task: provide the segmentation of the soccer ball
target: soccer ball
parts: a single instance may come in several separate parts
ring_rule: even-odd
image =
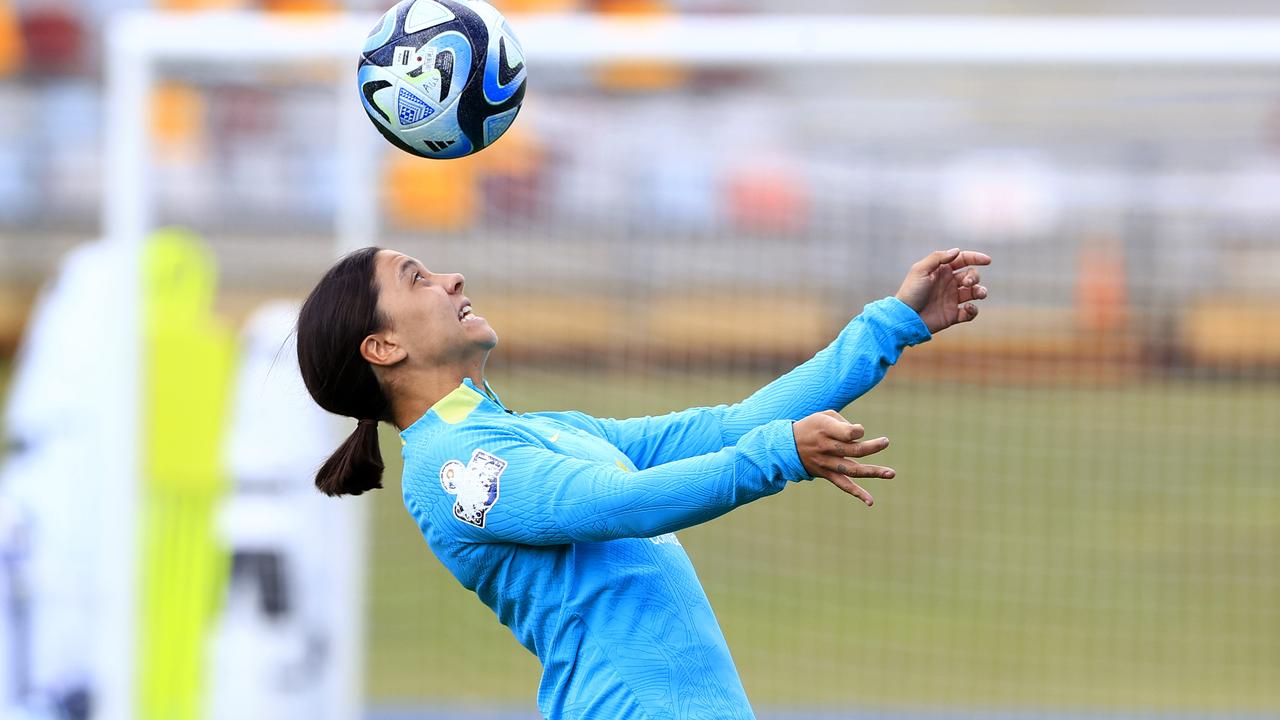
[[[358,70],[358,86],[363,106],[376,128],[394,145],[417,156],[442,159],[463,157],[489,146],[510,127],[520,109],[525,90],[526,72],[522,48],[502,14],[482,0],[403,0],[386,12],[365,43]]]

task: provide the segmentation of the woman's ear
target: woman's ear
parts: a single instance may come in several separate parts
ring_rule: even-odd
[[[407,358],[407,351],[395,342],[394,338],[389,333],[375,333],[366,337],[360,347],[361,356],[369,363],[379,366],[392,366]]]

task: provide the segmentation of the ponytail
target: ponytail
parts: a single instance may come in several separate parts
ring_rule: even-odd
[[[364,492],[382,487],[381,479],[384,469],[378,434],[378,422],[374,420],[360,420],[355,430],[318,470],[315,480],[316,487],[325,494],[332,497],[344,495],[359,495]]]
[[[375,279],[375,258],[380,248],[372,247],[355,251],[344,257],[330,269],[311,292],[299,313],[297,333],[298,360],[304,383],[313,399],[323,408],[332,413],[358,419],[357,427],[319,469],[315,478],[316,487],[328,496],[357,495],[382,486],[381,480],[384,468],[378,437],[378,421],[391,418],[389,402],[371,366],[360,354],[360,345],[367,336],[385,327],[386,322],[377,307],[379,289]]]

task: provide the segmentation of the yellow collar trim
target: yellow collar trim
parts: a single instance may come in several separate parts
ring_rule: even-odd
[[[466,384],[461,384],[430,408],[447,424],[458,424],[467,418],[480,404],[483,400],[483,396]]]

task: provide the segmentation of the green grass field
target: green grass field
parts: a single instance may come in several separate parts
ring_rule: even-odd
[[[928,384],[892,378],[845,414],[894,441],[882,459],[899,471],[898,479],[870,483],[878,504],[868,510],[824,481],[803,484],[681,535],[715,608],[752,700],[758,706],[910,706],[1267,711],[1280,707],[1280,428],[1280,387],[1209,382],[1149,383],[1120,389],[1028,388]],[[396,467],[388,467],[389,489],[376,495],[369,609],[369,690],[373,702],[414,703],[432,700],[531,705],[538,679],[538,666],[481,604],[439,567],[399,502]],[[549,373],[494,373],[494,386],[514,410],[574,408],[601,415],[626,416],[739,399],[768,378]]]
[[[927,384],[892,377],[845,414],[894,441],[882,459],[899,470],[898,479],[869,483],[878,503],[869,510],[823,481],[805,483],[681,535],[715,608],[755,706],[865,706],[1276,711],[1280,698],[1280,385],[1214,382],[1148,383],[1125,388],[1005,387]],[[438,565],[399,502],[396,465],[388,468],[388,488],[373,495],[367,658],[369,701],[382,704],[466,703],[531,706],[538,679],[538,665],[480,603]],[[518,410],[574,408],[601,415],[627,416],[738,399],[767,377],[499,371],[491,376],[508,405]],[[0,363],[0,392],[9,371]],[[383,447],[399,447],[391,434]]]

